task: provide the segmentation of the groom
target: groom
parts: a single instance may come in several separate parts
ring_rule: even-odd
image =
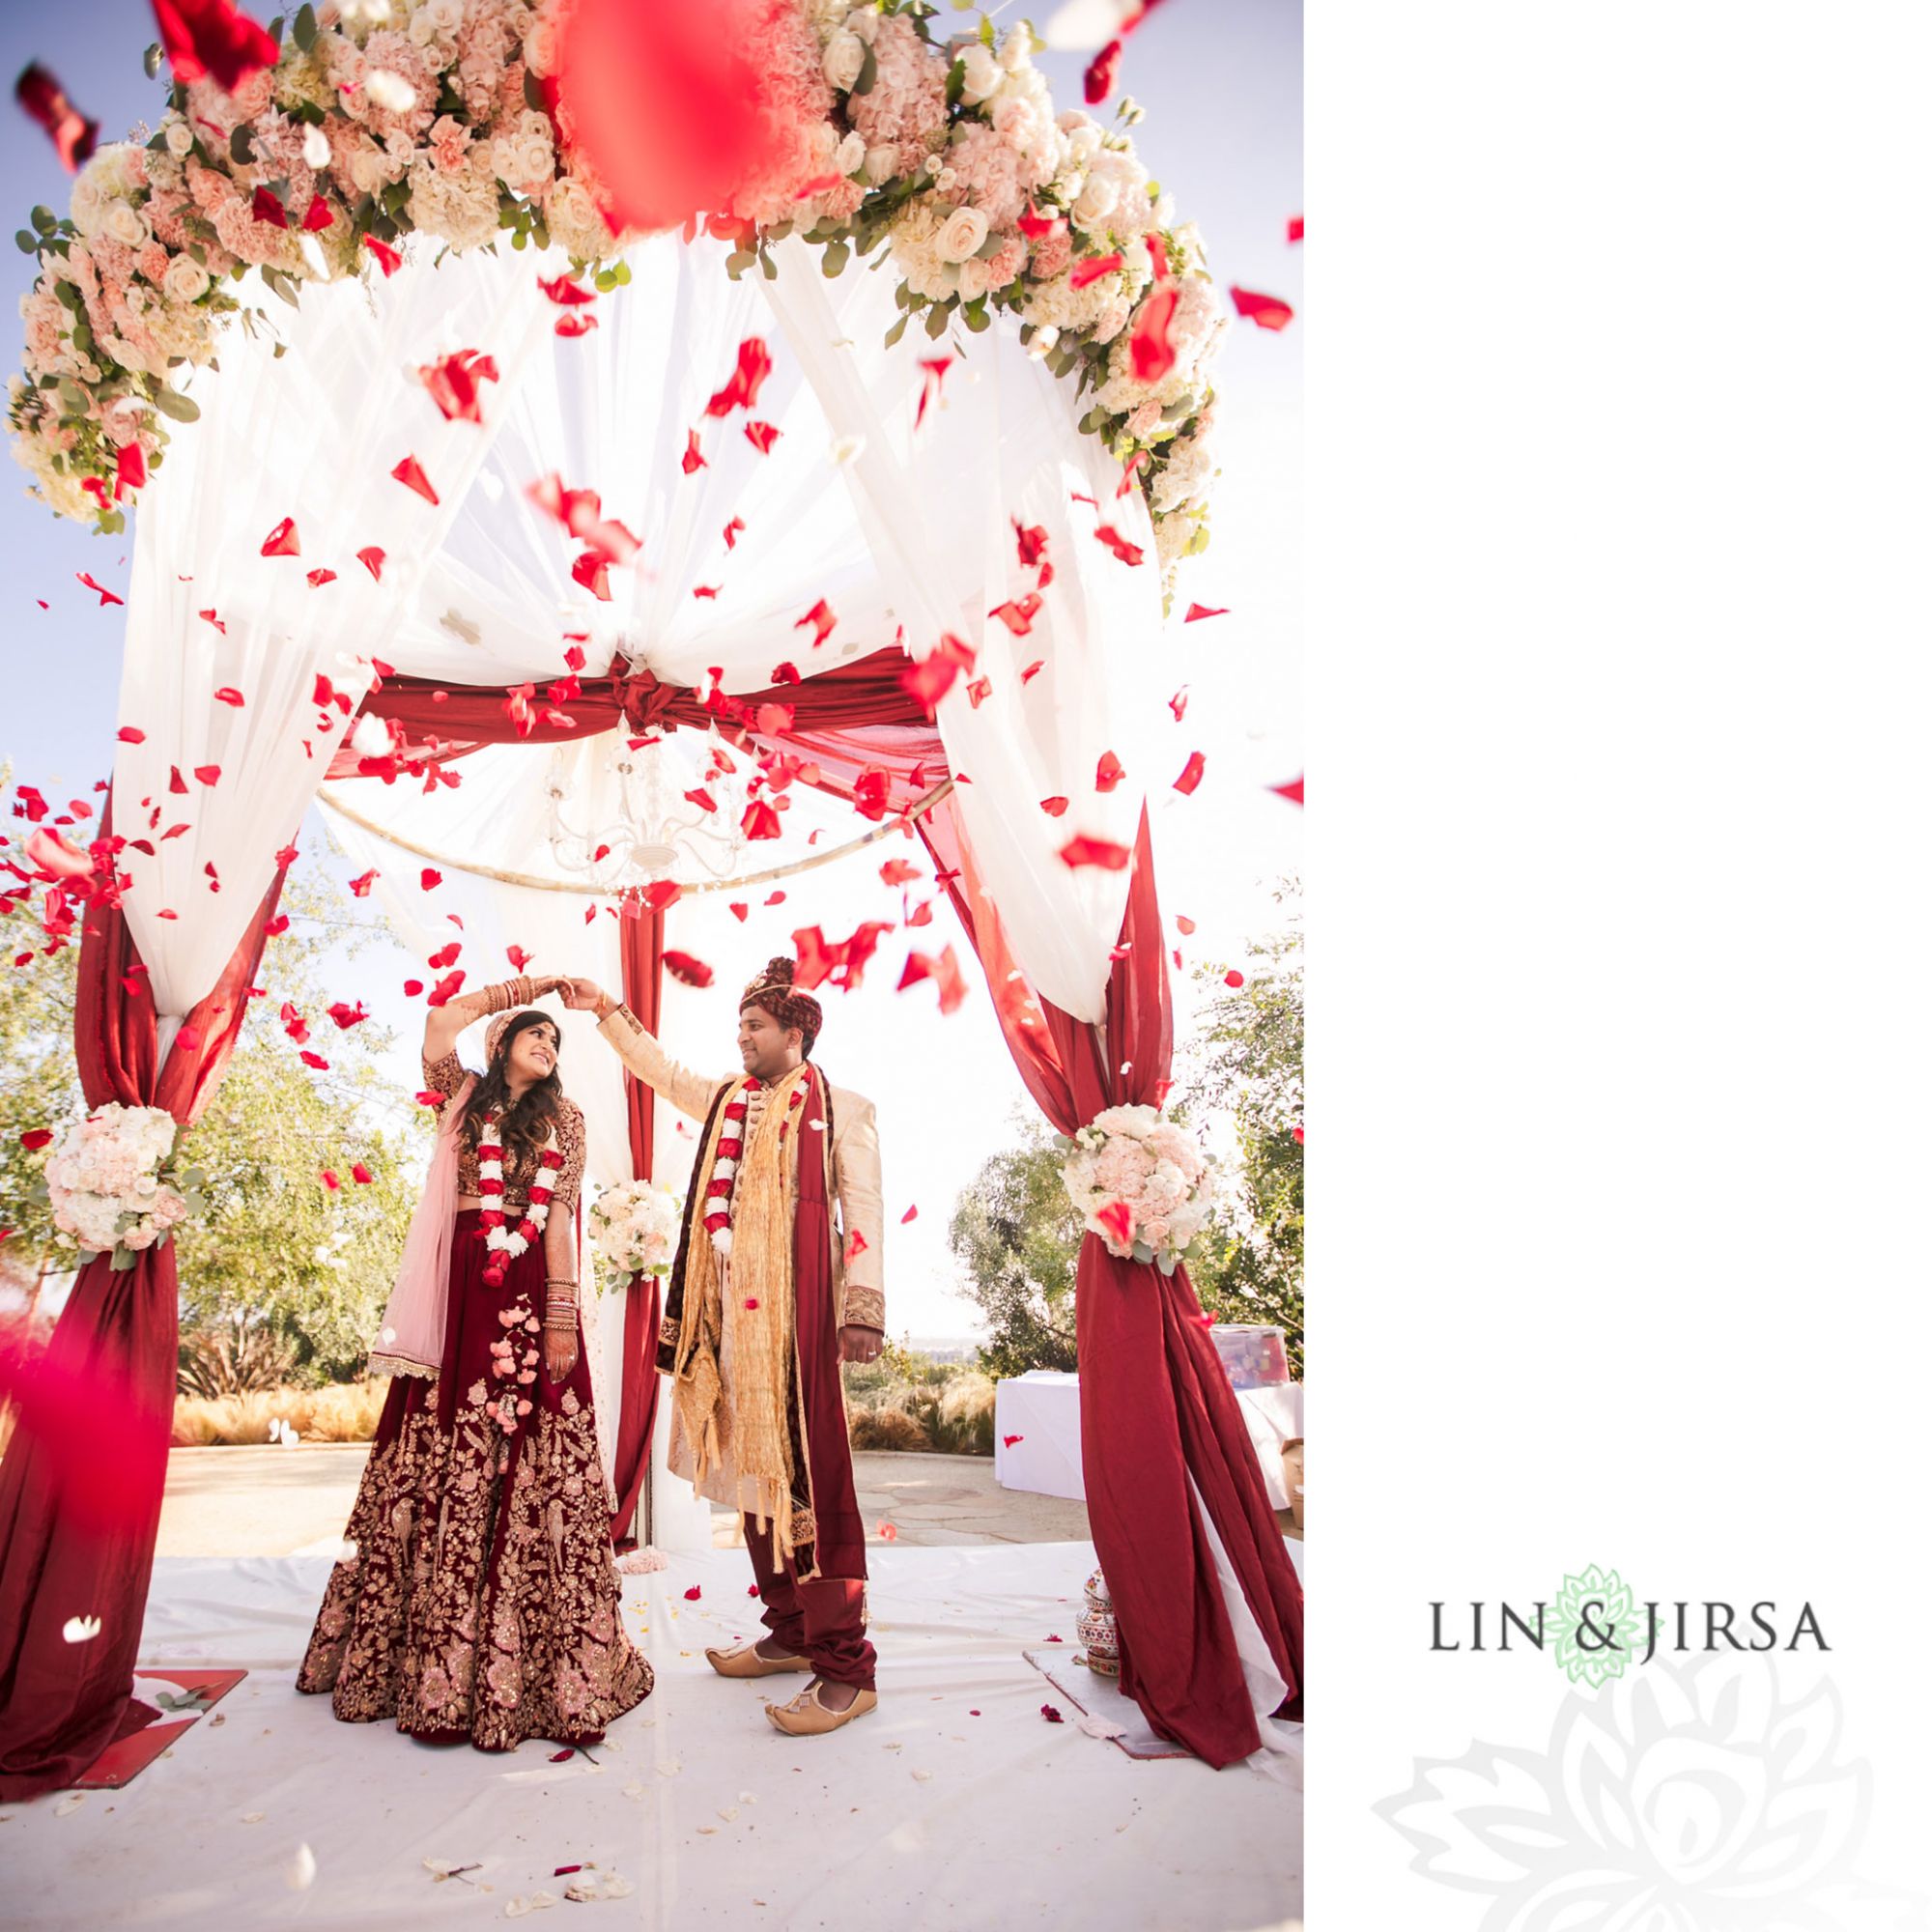
[[[877,1126],[872,1102],[829,1084],[810,1058],[824,1019],[817,1000],[793,987],[793,961],[779,956],[744,990],[738,1017],[741,1076],[708,1079],[674,1063],[633,1014],[590,980],[574,980],[566,1004],[598,1014],[601,1032],[633,1074],[703,1127],[659,1340],[658,1368],[674,1378],[670,1465],[707,1498],[741,1511],[769,1634],[755,1643],[705,1653],[719,1674],[739,1679],[810,1671],[810,1682],[790,1703],[765,1705],[773,1725],[794,1737],[830,1732],[875,1709],[875,1653],[865,1634],[866,1551],[847,1437],[839,1362],[872,1362],[883,1346],[883,1208]]]

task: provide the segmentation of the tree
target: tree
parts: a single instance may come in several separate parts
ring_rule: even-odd
[[[1018,1148],[992,1155],[958,1200],[949,1230],[950,1246],[965,1266],[968,1295],[983,1312],[989,1334],[980,1352],[987,1372],[995,1376],[1018,1375],[1034,1368],[1072,1371],[1077,1365],[1073,1291],[1082,1222],[1065,1194],[1060,1176],[1061,1156],[1037,1122],[1027,1122]]]
[[[1222,1163],[1217,1177],[1221,1197],[1206,1233],[1208,1254],[1188,1271],[1205,1308],[1226,1320],[1275,1324],[1284,1328],[1291,1366],[1299,1378],[1303,1358],[1303,988],[1297,882],[1282,881],[1273,897],[1285,913],[1284,927],[1253,944],[1239,988],[1223,987],[1208,1004],[1184,1063],[1189,1075],[1190,1110],[1230,1132],[1239,1159]],[[1203,984],[1224,982],[1226,966],[1197,966],[1193,977]]]
[[[268,943],[263,971],[268,989],[254,1002],[224,1081],[184,1145],[207,1179],[208,1211],[176,1234],[185,1350],[199,1333],[269,1328],[289,1344],[298,1381],[313,1383],[357,1376],[393,1281],[428,1147],[428,1122],[379,1064],[394,1037],[371,1020],[339,1027],[327,1010],[351,960],[386,935],[378,923],[355,917],[344,893],[311,856],[286,882],[282,904],[290,926]],[[0,1144],[0,1226],[12,1227],[11,1255],[57,1268],[74,1265],[74,1250],[56,1247],[48,1208],[31,1197],[44,1156],[19,1148],[21,1131],[43,1125],[61,1133],[83,1110],[71,1041],[77,947],[49,952],[31,909],[10,905],[0,912],[0,937],[8,958],[35,955],[0,980],[0,1078],[9,1100]],[[304,1065],[284,1011],[295,1011],[325,1069]]]

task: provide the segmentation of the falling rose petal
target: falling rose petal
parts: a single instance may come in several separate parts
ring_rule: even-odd
[[[146,733],[137,726],[121,726],[116,735],[121,742],[132,745],[139,745],[145,742]]]
[[[1224,977],[1224,983],[1232,989],[1238,990],[1244,986],[1245,980],[1244,975],[1238,969],[1231,969]]]
[[[420,496],[432,505],[440,504],[440,497],[432,485],[417,459],[412,454],[405,457],[389,473],[393,478]]]
[[[321,193],[317,192],[312,197],[308,207],[304,213],[300,226],[304,233],[317,233],[333,225],[335,215]]]
[[[722,585],[694,585],[693,593],[694,599],[706,600],[714,600],[719,596]]]
[[[300,554],[298,533],[292,518],[284,517],[275,525],[262,544],[260,554],[264,556],[297,556]]]
[[[1304,217],[1299,214],[1289,216],[1287,224],[1287,242],[1291,244],[1298,243],[1304,241]]]
[[[99,122],[85,118],[74,107],[55,75],[39,62],[31,62],[21,72],[15,86],[15,99],[23,110],[49,137],[65,171],[71,174],[95,153]]]
[[[1068,797],[1056,795],[1040,801],[1040,810],[1049,816],[1058,818],[1065,813],[1069,804]]]
[[[1116,789],[1125,775],[1124,770],[1115,753],[1110,750],[1102,753],[1097,763],[1094,782],[1095,790],[1105,795]]]
[[[594,292],[585,288],[567,274],[560,274],[551,280],[538,276],[538,288],[552,302],[564,307],[592,305],[596,299]]]
[[[735,548],[737,537],[747,527],[743,518],[734,516],[724,528],[724,539],[727,550]]]
[[[1032,680],[1044,667],[1044,660],[1035,660],[1020,672],[1020,681],[1023,686]]]
[[[724,386],[710,397],[705,412],[712,417],[722,417],[740,408],[749,412],[756,404],[758,394],[774,365],[763,338],[752,336],[739,344],[736,368]]]
[[[683,1593],[685,1601],[697,1601],[701,1599],[701,1586],[694,1585],[687,1588]]]
[[[205,765],[194,767],[194,776],[199,782],[206,786],[212,786],[217,783],[221,776],[221,767],[217,765]]]
[[[1305,1135],[1304,1128],[1298,1124],[1292,1128],[1291,1137],[1296,1145],[1305,1145]]]
[[[1128,848],[1121,844],[1080,834],[1070,839],[1060,849],[1059,858],[1070,868],[1093,867],[1112,870],[1125,869],[1131,856]]]
[[[783,661],[773,668],[768,680],[774,687],[800,684],[801,677],[796,666],[788,661]]]
[[[1112,526],[1104,524],[1097,526],[1094,532],[1096,539],[1105,544],[1122,562],[1131,567],[1140,565],[1145,558],[1142,549],[1125,538]]]
[[[1003,1435],[1003,1442],[1006,1447],[1010,1448],[1024,1441],[1025,1437],[1020,1434]]]
[[[897,887],[909,884],[924,876],[917,867],[895,857],[885,862],[880,868],[881,882],[890,887]]]
[[[1178,285],[1169,279],[1156,284],[1137,307],[1129,340],[1129,349],[1135,381],[1150,384],[1157,383],[1173,369],[1179,356],[1169,335],[1179,294]]]
[[[1293,318],[1293,310],[1287,302],[1275,298],[1231,285],[1229,292],[1231,300],[1238,316],[1255,322],[1259,327],[1271,331],[1282,331]]]
[[[397,249],[372,236],[365,235],[360,238],[362,245],[377,263],[385,279],[395,273],[402,264],[402,256]]]
[[[286,230],[289,225],[286,208],[277,195],[265,185],[254,188],[250,211],[252,219],[258,224],[271,226]]]
[[[318,567],[307,572],[307,581],[311,587],[321,587],[337,580],[337,573],[326,567]]]
[[[386,554],[382,548],[375,546],[367,546],[356,553],[357,558],[374,578],[380,582]]]
[[[687,447],[681,465],[683,473],[687,475],[694,473],[699,469],[708,467],[707,461],[702,454],[698,433],[695,428],[688,432]]]
[[[348,884],[353,895],[357,897],[366,897],[379,875],[379,869],[372,868],[355,878],[351,880]]]
[[[900,1225],[909,1225],[918,1218],[919,1209],[916,1204],[907,1208],[901,1218]]]
[[[709,987],[714,981],[714,971],[709,965],[688,952],[677,951],[666,951],[663,955],[663,968],[681,983],[699,989]]]
[[[1100,1222],[1116,1246],[1128,1247],[1132,1237],[1132,1209],[1126,1202],[1116,1199],[1094,1212],[1094,1218]]]
[[[1281,785],[1269,787],[1276,794],[1298,806],[1304,804],[1303,788],[1304,781],[1303,777],[1298,777]]]
[[[481,424],[482,383],[500,381],[498,369],[493,356],[466,348],[418,368],[417,375],[445,419]]]
[[[116,455],[116,477],[113,495],[118,502],[126,492],[136,491],[145,486],[147,479],[147,469],[145,454],[140,443],[135,441],[121,446]]]
[[[185,85],[209,77],[231,96],[251,73],[275,66],[279,51],[276,42],[257,22],[239,12],[231,0],[155,0],[155,12],[161,41],[176,79]]]
[[[950,944],[936,956],[915,951],[909,952],[896,991],[902,991],[927,978],[931,978],[938,986],[940,1014],[949,1014],[957,1009],[967,997],[968,983],[960,969],[953,947]]]
[[[364,1162],[358,1161],[352,1165],[351,1178],[358,1185],[373,1184],[374,1175]]]
[[[442,883],[442,874],[435,867],[423,867],[420,874],[420,882],[421,890],[426,893],[435,889]]]
[[[1192,935],[1197,929],[1196,922],[1187,916],[1177,915],[1175,921],[1176,928],[1185,936]]]
[[[1023,526],[1016,518],[1012,523],[1016,535],[1018,560],[1023,568],[1036,568],[1045,561],[1048,542],[1047,531],[1040,526]]]
[[[761,454],[768,454],[782,433],[774,425],[761,421],[748,421],[745,426],[746,437]]]
[[[557,337],[570,338],[581,337],[599,326],[597,315],[586,311],[573,311],[560,316],[554,324],[554,332]]]
[[[820,598],[803,617],[795,622],[793,629],[801,629],[809,626],[814,629],[813,648],[822,646],[835,629],[838,619],[825,599]]]
[[[1031,632],[1033,620],[1041,607],[1042,599],[1036,590],[1017,600],[1010,600],[991,610],[987,615],[999,618],[1014,636],[1027,636]]]
[[[243,708],[245,701],[243,695],[233,687],[217,688],[213,695],[214,699],[235,708]]]
[[[1123,42],[1117,38],[1108,42],[1097,53],[1085,71],[1083,77],[1083,92],[1085,102],[1090,106],[1101,104],[1111,97],[1117,84],[1118,70],[1123,49]]]
[[[952,355],[920,358],[919,365],[923,373],[923,385],[916,412],[915,429],[922,425],[930,406],[940,398],[945,375],[954,359]]]
[[[1173,789],[1186,795],[1191,795],[1200,783],[1205,768],[1205,756],[1198,749],[1190,754],[1181,773],[1174,782]]]
[[[339,1191],[341,1184],[340,1179],[334,1170],[323,1169],[321,1175],[321,1179],[325,1186],[331,1192]]]
[[[102,607],[123,604],[124,599],[97,582],[88,572],[76,573],[77,581],[85,587],[97,593]]]
[[[573,561],[570,574],[574,582],[590,591],[591,595],[599,601],[611,602],[606,560],[594,551],[585,550]]]
[[[1124,258],[1119,251],[1101,256],[1085,258],[1074,265],[1068,276],[1070,287],[1076,290],[1084,288],[1098,279],[1121,269]]]
[[[883,1520],[877,1525],[876,1534],[879,1540],[889,1542],[897,1541],[899,1534],[897,1526],[889,1520]]]

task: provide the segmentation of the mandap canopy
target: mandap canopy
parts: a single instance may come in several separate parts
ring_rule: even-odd
[[[914,827],[932,856],[1027,1086],[1059,1131],[1165,1094],[1172,1055],[1170,996],[1136,753],[1164,613],[1148,502],[1053,367],[1002,323],[952,344],[887,339],[905,300],[893,277],[833,267],[798,233],[768,243],[772,273],[744,273],[731,240],[658,234],[609,257],[594,304],[577,261],[535,249],[412,254],[384,277],[314,279],[296,306],[221,337],[220,367],[191,374],[198,419],[177,424],[136,514],[110,828],[85,921],[75,1048],[88,1099],[162,1105],[190,1125],[233,1049],[296,828],[317,799],[442,986],[452,900],[421,897],[418,853],[471,869],[462,899],[471,957],[498,957],[504,939],[615,984],[676,1039],[679,986],[661,972],[666,951],[710,956],[724,894],[657,892],[589,901],[554,887],[550,788],[579,823],[614,820],[613,749],[661,746],[738,785],[752,867],[798,786],[844,799],[871,828]],[[1187,1275],[1117,1258],[1089,1234],[1077,1271],[1087,1499],[1121,1629],[1124,1685],[1160,1731],[1222,1765],[1256,1749],[1269,1715],[1300,1704],[1300,1594]],[[110,1510],[86,1492],[103,1473],[35,1424],[34,1404],[0,1472],[0,1797],[63,1783],[141,1714],[128,1695],[159,1507],[176,1361],[174,1249],[161,1246],[120,1272],[89,1262],[58,1325],[41,1387],[117,1390],[130,1419]],[[618,1349],[614,1536],[634,1536],[652,1443],[651,1291],[633,1288]],[[593,1175],[605,1181],[667,1166],[650,1101],[614,1072],[587,1093]],[[856,970],[864,955],[802,940],[802,976]],[[98,1639],[64,1641],[69,1618],[99,1615]],[[957,968],[937,942],[929,968],[944,982]]]

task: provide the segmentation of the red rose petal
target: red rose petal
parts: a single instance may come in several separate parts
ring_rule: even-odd
[[[1205,769],[1205,756],[1198,750],[1191,753],[1180,775],[1174,782],[1173,788],[1184,795],[1191,795],[1198,786]]]
[[[1298,214],[1289,217],[1287,224],[1287,242],[1291,244],[1301,242],[1304,239],[1304,217]]]
[[[385,279],[393,274],[402,265],[402,257],[397,249],[372,236],[364,235],[361,239],[362,244],[376,261]]]
[[[412,454],[405,457],[389,473],[393,478],[417,494],[433,505],[440,504],[440,497],[428,478],[417,459]]]
[[[1063,863],[1071,868],[1094,867],[1111,870],[1123,869],[1129,862],[1130,852],[1125,846],[1081,834],[1068,840],[1061,849],[1059,855]]]
[[[699,989],[709,987],[714,981],[714,970],[707,964],[690,953],[679,951],[666,951],[663,955],[663,968],[681,983]]]
[[[381,581],[383,568],[385,558],[385,553],[382,548],[375,546],[367,546],[356,553],[357,558],[377,581]]]
[[[264,556],[297,556],[300,554],[298,533],[292,518],[285,517],[275,525],[262,544],[260,554]]]
[[[1174,367],[1179,356],[1168,336],[1179,294],[1177,283],[1163,280],[1152,288],[1136,309],[1129,338],[1129,348],[1134,377],[1139,382],[1150,384],[1160,382]]]
[[[1102,753],[1097,764],[1094,783],[1096,791],[1106,795],[1116,789],[1125,775],[1124,770],[1112,750]]]
[[[694,473],[699,469],[707,466],[707,459],[702,455],[698,432],[694,429],[688,432],[687,447],[681,462],[683,473],[688,475]]]
[[[52,72],[37,61],[24,68],[15,86],[15,99],[22,108],[49,137],[64,169],[71,175],[95,153],[99,123],[80,115]]]
[[[1137,566],[1144,561],[1144,553],[1141,548],[1123,537],[1121,533],[1110,526],[1100,524],[1094,531],[1095,537],[1107,546],[1121,561],[1129,566]]]
[[[1229,291],[1230,298],[1237,314],[1243,318],[1254,321],[1259,327],[1271,331],[1282,331],[1293,318],[1293,309],[1282,299],[1232,285]]]
[[[763,338],[748,337],[739,345],[736,369],[724,386],[712,396],[706,406],[706,414],[721,418],[739,407],[748,412],[755,406],[759,391],[772,371],[772,359]]]
[[[782,433],[774,425],[761,421],[748,421],[745,426],[746,437],[761,454],[768,454]]]
[[[231,94],[253,72],[275,66],[279,50],[274,40],[257,22],[239,12],[231,0],[155,0],[155,12],[161,41],[177,80],[185,84],[212,77],[223,91]]]
[[[484,382],[500,382],[499,372],[493,356],[467,349],[454,352],[417,369],[418,377],[446,420],[462,420],[481,425],[481,386]]]
[[[76,573],[77,580],[81,584],[99,594],[101,607],[124,604],[125,599],[98,583],[88,572]]]
[[[1105,275],[1122,269],[1123,257],[1117,251],[1101,256],[1085,258],[1073,266],[1069,275],[1070,287],[1076,290],[1083,288]]]
[[[213,695],[215,699],[236,708],[243,708],[245,701],[243,696],[240,691],[232,687],[217,688]]]
[[[1086,69],[1083,77],[1083,94],[1085,102],[1090,106],[1101,104],[1111,97],[1117,84],[1118,71],[1123,48],[1122,39],[1115,38],[1106,43]]]

